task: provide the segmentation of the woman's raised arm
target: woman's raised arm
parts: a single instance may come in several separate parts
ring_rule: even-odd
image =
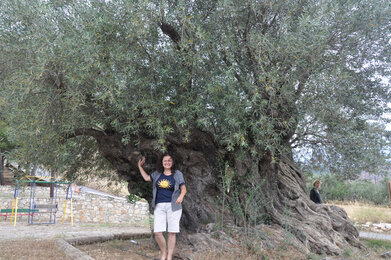
[[[147,182],[151,181],[151,178],[149,174],[145,172],[145,170],[143,168],[143,164],[144,164],[146,159],[145,158],[144,156],[143,158],[138,161],[138,166],[141,174],[145,181],[149,181]]]

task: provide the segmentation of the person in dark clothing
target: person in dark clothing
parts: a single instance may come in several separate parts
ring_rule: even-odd
[[[310,198],[314,203],[318,204],[322,204],[322,201],[319,193],[318,190],[321,186],[321,181],[317,179],[313,183],[313,187],[310,192]]]

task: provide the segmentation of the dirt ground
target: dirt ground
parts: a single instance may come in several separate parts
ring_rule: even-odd
[[[154,244],[153,240],[149,239],[143,239],[141,240],[137,240],[137,244],[132,243],[128,240],[115,240],[97,244],[93,244],[77,246],[77,248],[89,255],[97,260],[116,259],[126,259],[139,260],[152,259],[159,258],[159,250]]]
[[[210,260],[231,260],[244,259],[252,260],[265,259],[282,259],[286,260],[297,259],[304,259],[307,257],[291,247],[282,247],[267,251],[252,252],[242,247],[231,248],[233,251],[226,251],[223,249],[197,249],[189,245],[185,246],[178,242],[177,248],[178,248],[175,259]],[[159,259],[159,250],[152,238],[138,239],[136,244],[131,243],[130,240],[114,240],[102,243],[97,243],[85,245],[77,246],[77,248],[97,260],[138,260]],[[55,239],[49,240],[32,240],[10,241],[4,242],[0,244],[0,260],[22,260],[26,259],[39,260],[43,259],[70,260],[55,244]]]
[[[97,237],[118,234],[141,234],[150,235],[150,229],[145,227],[138,227],[128,224],[110,224],[88,223],[83,224],[77,223],[72,227],[69,223],[65,224],[59,223],[55,225],[29,225],[24,222],[19,222],[16,226],[10,225],[9,221],[0,221],[0,260],[13,260],[26,259],[41,260],[52,259],[61,260],[69,259],[62,250],[58,249],[55,243],[56,239],[69,239],[89,237],[93,236]]]
[[[151,235],[150,230],[146,228],[112,224],[83,224],[73,226],[63,225],[31,226],[21,223],[15,227],[7,223],[0,223],[0,260],[30,259],[35,260],[42,259],[69,260],[64,252],[58,249],[55,243],[56,239],[62,239],[91,236],[102,236],[115,233],[130,232],[138,233],[144,231],[147,238],[141,239],[136,239],[137,245],[129,240],[113,240],[102,243],[97,243],[86,245],[76,246],[82,251],[96,259],[132,259],[136,260],[159,259],[159,250]],[[264,234],[252,238],[237,234],[232,231],[223,236],[218,229],[209,234],[198,234],[186,243],[178,241],[175,259],[210,260],[229,260],[246,259],[250,260],[261,259],[305,259],[320,260],[326,257],[313,254],[307,254],[300,251],[292,236],[290,240],[286,232],[275,230],[266,225],[260,232]],[[346,249],[340,257],[329,257],[326,259],[366,259],[383,259],[379,255],[391,250],[391,242],[378,244],[372,241],[367,250]]]
[[[282,244],[275,248],[256,252],[252,250],[247,250],[243,243],[229,251],[221,249],[198,250],[189,246],[184,246],[179,243],[177,247],[180,252],[175,259],[212,260],[231,260],[244,259],[253,260],[264,259],[273,260],[277,259],[290,260],[297,259],[301,260],[306,259],[318,260],[325,259],[325,255],[316,255],[312,254],[308,255],[302,253],[290,245],[286,244]],[[159,259],[159,251],[154,241],[150,238],[136,240],[138,244],[134,244],[129,240],[114,240],[106,242],[79,246],[77,248],[81,250],[97,260],[103,259],[108,260],[125,259],[138,260]],[[55,239],[45,240],[28,240],[11,241],[7,241],[0,244],[0,260],[20,260],[24,259],[39,260],[45,259],[66,260],[70,260],[55,244]],[[356,260],[384,259],[379,255],[391,250],[391,242],[380,242],[377,240],[363,240],[364,243],[368,249],[354,252],[347,249],[341,256],[326,258],[331,260],[334,259]]]
[[[373,240],[361,240],[367,248],[362,250],[354,250],[346,249],[341,256],[335,256],[333,257],[324,255],[306,254],[302,253],[291,245],[283,244],[273,249],[264,250],[256,252],[249,250],[242,244],[231,251],[227,251],[223,249],[205,250],[200,250],[196,251],[190,247],[179,244],[178,249],[179,253],[177,253],[175,259],[210,260],[236,260],[240,259],[253,260],[265,259],[272,260],[302,260],[306,259],[311,260],[319,260],[326,259],[331,260],[335,259],[354,260],[376,260],[385,259],[380,255],[391,249],[391,243],[383,242],[378,244]],[[132,259],[136,260],[159,259],[159,251],[153,240],[149,239],[137,240],[138,244],[133,244],[128,241],[115,240],[103,243],[79,246],[78,248],[92,257],[98,260],[113,259]]]
[[[286,260],[297,259],[306,259],[305,255],[299,252],[292,247],[281,248],[273,250],[261,252],[252,252],[241,246],[231,247],[228,251],[222,248],[206,249],[197,249],[188,245],[184,245],[179,242],[173,259],[211,260],[231,260],[246,259],[250,260],[267,259],[282,259]],[[160,256],[158,247],[152,239],[144,239],[138,240],[136,245],[127,240],[115,240],[103,243],[78,246],[78,248],[92,257],[98,260],[115,259],[129,259],[136,260],[159,259]]]
[[[37,260],[47,259],[66,260],[72,260],[66,256],[64,252],[56,247],[54,238],[50,240],[29,240],[9,241],[0,243],[0,260],[20,260],[24,259]]]

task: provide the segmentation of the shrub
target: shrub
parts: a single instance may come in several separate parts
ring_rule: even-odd
[[[130,194],[129,196],[128,194],[127,201],[132,204],[136,203],[136,202],[141,200],[141,194]]]

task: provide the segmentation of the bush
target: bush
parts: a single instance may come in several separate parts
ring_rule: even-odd
[[[132,204],[136,203],[136,202],[141,200],[141,194],[137,193],[139,194],[131,194],[127,196],[127,201]]]

